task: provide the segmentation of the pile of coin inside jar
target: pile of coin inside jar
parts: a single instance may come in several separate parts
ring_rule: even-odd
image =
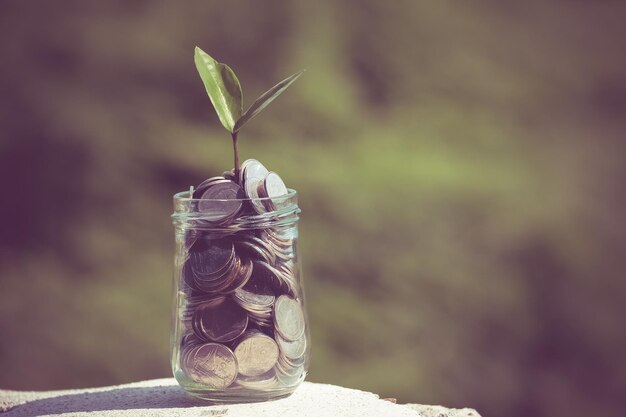
[[[296,385],[304,376],[307,345],[303,301],[298,281],[293,229],[276,227],[245,227],[248,218],[252,222],[280,210],[281,198],[288,194],[288,189],[276,173],[268,171],[258,160],[247,160],[240,167],[237,179],[233,171],[227,171],[221,176],[208,179],[190,191],[192,196],[190,211],[199,214],[195,222],[199,227],[190,228],[185,234],[185,250],[182,266],[182,284],[179,289],[179,313],[184,332],[180,342],[180,367],[188,378],[205,388],[214,390],[235,389],[263,391]]]

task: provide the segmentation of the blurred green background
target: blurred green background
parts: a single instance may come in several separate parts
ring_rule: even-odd
[[[170,375],[168,349],[173,239],[171,195],[231,167],[231,139],[219,124],[193,64],[193,47],[197,44],[238,73],[247,104],[277,81],[304,67],[309,71],[240,134],[241,159],[256,157],[299,191],[303,212],[300,229],[305,282],[314,345],[309,380],[369,390],[402,401],[476,407],[483,415],[528,416],[620,415],[626,389],[626,306],[625,142],[626,114],[626,4],[618,2],[555,1],[547,2],[290,1],[34,1],[2,0],[0,12],[0,388],[45,389],[113,384]]]

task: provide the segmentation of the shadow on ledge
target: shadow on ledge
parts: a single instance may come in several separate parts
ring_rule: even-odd
[[[1,417],[34,417],[44,415],[55,414],[89,412],[123,410],[148,409],[165,409],[184,408],[217,405],[207,401],[195,398],[187,394],[178,386],[171,386],[138,387],[116,388],[111,390],[75,393],[37,399],[16,405],[5,413],[0,413]]]

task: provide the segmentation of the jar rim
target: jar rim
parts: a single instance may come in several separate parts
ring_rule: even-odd
[[[192,191],[177,192],[173,198],[174,204],[173,223],[178,226],[187,227],[192,227],[205,230],[219,230],[217,231],[252,229],[283,226],[290,225],[298,221],[300,210],[297,204],[297,191],[288,188],[288,193],[282,196],[274,197],[235,199],[195,199],[191,197]],[[225,217],[212,218],[214,213],[197,211],[193,208],[199,203],[208,201],[222,203],[241,202],[242,206],[245,202],[251,202],[256,206],[268,206],[262,202],[270,203],[275,209],[259,214],[253,214],[240,217],[230,218],[230,214]],[[227,223],[221,223],[224,219],[228,219]]]
[[[214,201],[218,202],[237,201],[256,201],[260,202],[267,201],[274,201],[288,200],[293,198],[297,196],[297,191],[288,187],[288,193],[280,196],[274,197],[243,198],[237,199],[208,199],[196,198],[190,197],[191,193],[189,190],[180,192],[174,194],[173,198],[175,202],[181,202],[188,203],[204,201]]]

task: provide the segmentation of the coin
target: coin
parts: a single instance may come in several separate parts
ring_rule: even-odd
[[[269,172],[265,178],[264,184],[266,193],[268,198],[274,198],[284,196],[288,194],[288,190],[280,176],[274,172]]]
[[[274,322],[276,331],[285,339],[288,341],[296,341],[304,334],[305,328],[304,314],[298,301],[285,295],[282,295],[277,298],[274,307]]]
[[[262,261],[257,261],[255,264],[255,270],[260,273],[264,272],[269,279],[268,279],[277,292],[283,292],[295,296],[297,293],[297,283],[295,278],[290,272],[283,268],[278,269]]]
[[[236,215],[242,209],[242,203],[241,199],[244,198],[244,192],[235,182],[227,180],[222,181],[216,181],[210,184],[202,194],[197,204],[198,211],[203,212],[203,220],[213,222],[217,222],[229,220]]]
[[[226,346],[216,343],[208,343],[192,348],[185,362],[187,373],[193,380],[210,388],[219,390],[224,389],[231,385],[236,379],[238,372],[237,361],[233,352]]]
[[[281,385],[287,386],[291,386],[295,385],[305,378],[305,371],[304,366],[300,366],[292,369],[291,373],[284,373],[277,370],[276,377]]]
[[[199,347],[202,344],[183,343],[184,339],[181,343],[180,361],[180,365],[187,375],[191,376],[194,366],[193,360],[193,356],[195,353],[195,349]]]
[[[286,375],[293,375],[297,373],[298,368],[301,368],[304,364],[305,360],[304,356],[294,360],[288,358],[282,354],[280,354],[276,364],[276,368],[277,372]]]
[[[264,311],[266,308],[270,311],[275,299],[274,295],[268,294],[261,294],[252,292],[245,289],[245,286],[244,288],[236,290],[234,294],[235,300],[241,302],[240,305],[245,306],[249,306],[253,309]]]
[[[268,245],[271,249],[271,250],[275,255],[281,262],[288,262],[294,258],[295,258],[295,254],[293,250],[290,248],[286,249],[277,247],[275,244],[270,241]]]
[[[225,239],[217,240],[202,239],[197,241],[191,249],[189,259],[190,265],[194,274],[202,276],[209,276],[218,273],[228,266],[233,259],[235,254],[233,242]]]
[[[289,358],[281,353],[278,359],[277,363],[277,367],[279,367],[281,371],[286,374],[291,374],[295,372],[295,368],[297,368],[304,364],[305,359],[304,356],[294,359]]]
[[[248,318],[247,312],[231,299],[226,297],[217,297],[217,298],[207,301],[198,306],[193,315],[192,324],[195,334],[202,339],[218,342],[226,342],[234,340],[244,332],[247,326]]]
[[[306,350],[306,338],[304,335],[295,341],[288,341],[277,335],[276,340],[281,352],[285,357],[296,360],[302,357]]]
[[[294,237],[293,235],[281,230],[271,229],[264,229],[260,234],[261,239],[268,242],[273,247],[282,252],[286,253],[293,252],[294,242]]]
[[[250,245],[247,247],[255,247],[254,254],[257,259],[260,258],[267,261],[270,264],[274,264],[276,260],[276,255],[274,251],[267,241],[255,236],[248,236],[240,242],[243,245]]]
[[[193,277],[193,287],[207,293],[217,293],[225,291],[235,282],[240,286],[245,282],[252,267],[251,261],[242,262],[233,249],[230,259],[225,265],[214,271],[213,268],[207,268],[201,265],[204,259],[194,260],[201,264],[195,268],[191,268]],[[190,261],[195,259],[190,256]],[[222,261],[226,257],[222,255]],[[189,273],[187,269],[186,273]]]
[[[274,172],[269,172],[264,179],[263,185],[260,189],[259,196],[264,198],[263,203],[268,211],[274,211],[281,207],[280,205],[278,197],[285,197],[288,193],[288,189],[279,175]]]
[[[236,275],[234,279],[227,288],[221,291],[224,293],[231,293],[236,291],[244,286],[248,281],[252,275],[253,269],[253,262],[249,259],[245,261],[242,261],[241,266],[238,270]]]
[[[278,346],[274,340],[265,334],[259,332],[253,333],[243,338],[234,349],[234,354],[237,359],[240,374],[246,376],[257,376],[263,374],[273,368],[278,358],[279,352]]]
[[[203,344],[203,341],[197,337],[194,333],[185,333],[181,339],[181,348],[190,348],[199,345]]]
[[[260,214],[264,213],[266,211],[261,201],[258,200],[259,198],[258,190],[260,186],[269,172],[262,163],[254,159],[245,160],[241,166],[240,175],[240,183],[243,187],[247,196],[250,200],[252,206],[255,211]]]
[[[265,178],[269,172],[265,166],[257,160],[253,159],[248,159],[242,163],[240,171],[240,184],[244,184],[252,179],[261,180]]]
[[[250,241],[241,239],[237,243],[237,247],[242,251],[240,252],[245,252],[248,256],[263,260],[270,264],[274,262],[275,259],[272,258],[270,253],[262,247],[259,246]]]
[[[263,179],[249,178],[244,184],[244,188],[247,196],[250,200],[252,207],[258,214],[262,214],[266,211],[262,202],[259,198],[258,190],[262,183]]]
[[[240,273],[241,265],[241,260],[239,257],[235,256],[232,263],[226,268],[218,274],[213,275],[203,276],[196,274],[194,283],[198,289],[206,293],[215,294],[222,292],[232,284]]]
[[[294,296],[297,296],[299,287],[298,282],[298,277],[296,276],[297,270],[294,266],[293,262],[284,262],[279,264],[277,269],[281,274],[287,293]]]
[[[212,177],[205,180],[196,187],[191,196],[195,199],[199,199],[209,186],[213,183],[218,182],[222,182],[226,181],[226,178],[222,176],[215,176],[217,177]]]

